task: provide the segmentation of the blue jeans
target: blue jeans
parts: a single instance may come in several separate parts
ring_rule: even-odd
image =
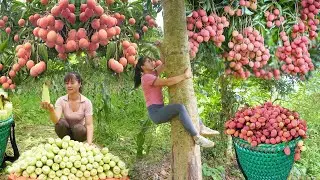
[[[195,136],[199,134],[198,133],[194,126],[186,109],[184,105],[180,104],[170,104],[165,106],[162,104],[152,104],[154,105],[150,105],[147,109],[148,109],[149,116],[155,124],[159,124],[168,122],[174,117],[178,115],[180,120],[182,124],[186,130],[191,136]],[[202,125],[202,121],[200,120],[199,120],[200,125]]]

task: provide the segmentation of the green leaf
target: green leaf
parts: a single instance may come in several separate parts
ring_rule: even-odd
[[[244,13],[245,14],[251,16],[249,15],[255,14],[246,7],[243,7],[242,10]]]
[[[132,10],[130,9],[128,9],[128,14],[129,12],[130,17],[133,17]]]
[[[5,41],[0,44],[0,52],[3,52],[5,48],[6,48],[8,44],[9,38],[5,40]]]
[[[109,42],[108,46],[107,44],[106,59],[108,60],[113,57],[114,57],[114,56],[116,52],[116,42]]]
[[[22,13],[21,18],[23,19],[27,11],[27,9],[24,9]]]
[[[39,48],[39,52],[38,52],[41,57],[46,61],[48,61],[48,53],[47,48],[44,44],[40,44],[38,48]]]
[[[192,12],[189,12],[188,16],[187,14],[186,17],[192,17]]]

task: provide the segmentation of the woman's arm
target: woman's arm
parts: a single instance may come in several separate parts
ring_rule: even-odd
[[[93,136],[93,128],[94,130],[93,125],[93,116],[91,115],[87,116],[86,116],[85,120],[85,124],[87,131],[87,142],[88,144],[92,144]]]
[[[165,68],[165,61],[163,53],[163,49],[162,42],[160,41],[156,41],[154,44],[158,47],[160,54],[160,59],[162,63],[163,64],[159,65],[156,69],[155,67],[155,70],[159,76],[164,70]]]
[[[62,109],[60,108],[56,108],[55,110],[53,105],[48,103],[49,102],[42,102],[41,104],[42,108],[43,108],[49,111],[49,115],[50,119],[54,124],[58,123],[58,122],[61,117],[62,113]]]
[[[165,68],[165,64],[163,64],[159,65],[159,66],[155,68],[155,70],[159,76],[162,72],[163,72]]]
[[[156,86],[171,86],[176,84],[186,79],[191,78],[192,74],[190,68],[187,68],[184,73],[185,74],[183,74],[176,76],[165,79],[161,78],[157,78],[154,82],[153,85]]]
[[[58,123],[60,118],[61,118],[61,114],[62,114],[61,110],[57,109],[53,109],[49,111],[51,121],[55,124]]]

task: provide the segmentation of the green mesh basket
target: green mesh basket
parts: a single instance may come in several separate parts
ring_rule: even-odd
[[[10,135],[11,130],[11,126],[13,123],[14,122],[12,117],[9,118],[9,119],[2,121],[0,121],[0,166],[3,162],[3,160],[7,145],[9,135]]]
[[[274,145],[268,144],[261,144],[255,147],[251,147],[251,145],[246,141],[242,139],[233,137],[233,142],[236,152],[237,160],[242,172],[248,180],[286,180],[288,177],[294,162],[294,154],[296,145],[300,138],[297,138],[286,143],[282,143]],[[288,145],[291,151],[289,156],[286,155],[283,150]]]

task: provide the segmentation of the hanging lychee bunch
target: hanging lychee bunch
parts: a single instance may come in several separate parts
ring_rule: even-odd
[[[30,60],[32,45],[28,42],[22,45],[18,45],[16,48],[16,55],[18,59],[18,61],[17,63],[13,65],[12,69],[9,73],[9,75],[11,78],[15,78],[14,77],[19,70],[25,66],[26,66],[29,71],[30,69],[30,75],[33,77],[35,77],[39,75],[45,71],[46,69],[46,63],[43,61],[41,61],[36,64],[35,64],[33,60]],[[11,71],[11,75],[10,73]]]
[[[135,65],[136,64],[136,60],[135,56],[137,55],[137,49],[138,47],[136,43],[131,43],[128,41],[124,41],[122,42],[123,52],[123,56],[127,59],[129,64]]]
[[[238,8],[240,9],[235,9],[231,6],[225,6],[224,8],[224,12],[228,14],[230,16],[234,16],[234,15],[238,16],[242,16],[243,12],[242,13],[242,9]]]
[[[224,12],[228,14],[230,16],[236,16],[234,15],[238,16],[238,17],[243,15],[243,10],[241,9],[246,8],[250,8],[250,9],[255,11],[257,9],[257,5],[256,0],[249,1],[241,0],[240,1],[238,6],[234,8],[233,6],[229,5],[225,6],[224,8]]]
[[[278,47],[276,52],[276,56],[279,60],[284,62],[281,67],[282,71],[292,75],[297,75],[298,73],[301,77],[302,76],[306,75],[309,71],[314,70],[314,64],[313,64],[308,51],[308,47],[309,41],[308,37],[304,36],[300,36],[296,38],[290,43],[289,37],[287,36],[285,32],[282,31],[280,34],[281,39],[283,42],[283,46]]]
[[[267,71],[263,69],[268,63],[270,56],[269,50],[265,47],[264,42],[264,38],[261,36],[259,31],[251,27],[244,28],[242,33],[237,31],[236,30],[232,32],[232,38],[228,45],[230,50],[226,56],[228,62],[226,72],[226,74],[232,74],[237,77],[244,79],[248,78],[250,75],[250,71],[251,69],[256,77],[267,78],[271,78],[275,75],[276,76],[280,76],[279,72],[272,73]]]
[[[76,19],[74,17],[75,8],[73,4],[68,4],[68,0],[60,0],[58,5],[54,6],[51,10],[51,14],[42,17],[37,20],[37,26],[32,33],[37,37],[41,38],[46,44],[49,48],[55,48],[59,54],[57,55],[61,59],[67,59],[67,53],[69,53],[80,50],[86,51],[90,57],[94,57],[99,46],[106,46],[112,38],[120,34],[121,30],[118,26],[118,19],[124,19],[125,17],[116,12],[113,16],[104,14],[104,9],[98,4],[93,0],[88,0],[86,4],[82,4],[80,8],[80,14],[79,18],[81,22],[85,22],[92,18],[92,20],[89,27],[90,31],[88,31],[84,28],[66,30],[65,23],[69,23],[74,24]],[[55,15],[57,17],[61,16],[69,22],[63,22],[63,20],[55,19]],[[34,20],[36,15],[33,16]]]
[[[8,17],[7,16],[3,16],[1,20],[0,18],[0,29],[5,29],[5,32],[9,35],[11,32],[11,28],[10,27],[6,27],[6,24],[8,20]]]
[[[125,15],[121,14],[117,12],[113,14],[113,17],[117,19],[117,26],[118,26],[122,25],[126,18]]]
[[[16,52],[16,56],[19,60],[17,62],[13,64],[8,74],[9,75],[8,77],[4,76],[3,75],[0,79],[0,83],[2,84],[3,89],[15,89],[15,85],[12,80],[13,80],[18,72],[19,72],[25,65],[28,70],[30,70],[30,74],[32,77],[36,77],[42,73],[46,70],[46,63],[43,61],[38,62],[40,63],[35,64],[33,60],[30,60],[32,48],[32,46],[28,41],[27,43],[20,45],[17,46],[15,50]],[[2,64],[0,68],[3,68]]]
[[[283,16],[280,15],[280,10],[276,8],[275,7],[272,11],[272,8],[269,12],[269,10],[264,13],[265,19],[266,17],[266,23],[267,21],[266,25],[269,29],[270,28],[274,25],[278,27],[279,27],[283,24],[284,20],[285,20]]]
[[[16,55],[18,59],[18,61],[11,66],[11,68],[8,73],[8,76],[1,76],[0,80],[0,84],[2,84],[2,88],[5,89],[15,89],[16,85],[14,84],[13,80],[16,75],[21,68],[26,65],[27,62],[31,55],[31,51],[32,47],[30,43],[25,43],[25,44],[17,46],[15,52],[16,50]],[[3,69],[3,65],[1,63],[0,67],[1,71]],[[41,73],[43,72],[38,72]]]
[[[7,20],[8,22],[8,17],[7,16],[3,16],[0,20],[0,29],[6,28],[5,27]]]
[[[99,47],[108,45],[110,41],[115,40],[121,32],[121,28],[119,27],[125,20],[125,16],[119,13],[109,14],[105,14],[103,8],[94,0],[87,0],[87,4],[81,4],[79,19],[82,22],[90,21],[89,27],[82,27],[77,30],[75,29],[69,29],[65,27],[67,23],[73,24],[75,21],[74,16],[75,8],[73,4],[68,4],[68,0],[60,0],[58,4],[51,9],[51,14],[41,17],[37,21],[36,28],[34,29],[33,34],[43,40],[49,48],[55,48],[58,53],[58,57],[61,59],[66,59],[68,53],[74,52],[79,50],[86,51],[89,57],[96,57],[96,51]],[[118,73],[123,71],[123,69],[128,63],[134,65],[137,46],[135,43],[133,50],[129,46],[128,49],[129,53],[125,52],[117,68],[115,68],[115,65],[109,67]],[[150,16],[145,16],[149,27],[153,27],[156,26],[155,20]],[[133,20],[131,18],[128,23],[134,24]],[[36,19],[35,14],[32,19]],[[125,47],[123,51],[127,51]],[[112,4],[114,2],[108,2]],[[145,30],[144,26],[142,30]]]
[[[26,22],[24,19],[20,19],[18,22],[18,24],[20,27],[24,27]],[[14,37],[14,41],[17,42],[18,42],[20,38],[18,34],[15,34]]]
[[[195,57],[197,52],[198,52],[199,44],[203,42],[209,42],[210,40],[213,41],[216,46],[221,47],[223,41],[224,43],[225,39],[225,36],[223,35],[224,29],[225,28],[229,26],[229,22],[225,16],[220,17],[216,14],[212,14],[208,16],[205,10],[203,9],[198,9],[197,11],[193,11],[191,16],[187,18],[187,25],[189,41],[189,46],[190,50],[189,51],[191,59]]]
[[[158,27],[158,26],[155,20],[152,16],[148,15],[145,17],[145,20],[147,24],[148,25],[143,26],[142,28],[143,32],[146,32],[148,30],[148,26],[150,28],[157,27]]]
[[[137,52],[137,48],[138,48],[136,43],[130,43],[129,41],[125,40],[121,43],[123,51],[123,55],[118,61],[113,58],[112,58],[108,60],[108,67],[114,71],[118,73],[119,73],[123,72],[124,68],[128,63],[132,65],[134,65],[137,63],[136,58]]]
[[[139,38],[140,40],[140,36],[142,33],[146,33],[149,29],[150,28],[158,27],[158,26],[155,20],[152,16],[148,15],[146,15],[144,19],[145,19],[145,21],[140,28],[142,29],[138,31],[133,34],[134,39],[138,40]],[[132,17],[130,18],[129,18],[128,22],[129,26],[133,26],[136,25],[136,19]]]
[[[65,19],[71,24],[74,24],[76,20],[76,15],[74,14],[75,12],[75,8],[74,4],[69,4],[68,0],[60,0],[58,4],[59,5],[54,6],[51,10],[51,15],[55,17],[57,17],[61,16]],[[91,8],[93,8],[94,8],[95,4],[94,0],[89,0],[87,1],[91,3],[90,5],[92,5]],[[80,19],[83,18],[83,15],[80,15]],[[90,9],[93,10],[89,12],[93,13],[91,15],[94,13],[92,12],[94,10]]]
[[[298,24],[293,25],[292,34],[291,32],[291,37],[294,38],[298,37],[298,35],[301,35],[307,31],[307,26],[301,21],[297,23]]]
[[[33,15],[30,15],[28,19],[31,23],[32,25],[36,27],[37,25],[38,18],[39,20],[41,16],[39,15],[41,14],[37,14],[37,13]]]
[[[311,39],[315,39],[317,36],[317,31],[316,33],[317,27],[318,24],[319,26],[319,19],[316,18],[317,14],[318,15],[320,8],[320,1],[316,0],[301,0],[301,4],[302,8],[300,12],[301,16],[301,18],[304,22],[306,26],[307,31],[309,31],[309,38]],[[294,32],[297,32],[297,27],[294,27]]]
[[[12,89],[15,89],[16,85],[11,81],[13,80],[9,78],[11,77],[5,76],[1,76],[0,79],[0,84],[2,84],[2,88],[5,89],[10,89],[8,88]]]
[[[95,16],[99,17],[103,15],[104,11],[104,10],[100,5],[95,2],[95,0],[88,0],[87,3],[88,4],[81,4],[80,10],[81,12],[79,18],[81,22],[85,22],[89,20],[91,17]]]
[[[257,4],[256,0],[240,0],[239,3],[239,4],[241,7],[245,7],[250,8],[250,9],[255,11],[257,8]]]
[[[0,29],[6,28],[5,27],[5,26],[8,20],[8,17],[7,16],[3,16],[0,20]]]

